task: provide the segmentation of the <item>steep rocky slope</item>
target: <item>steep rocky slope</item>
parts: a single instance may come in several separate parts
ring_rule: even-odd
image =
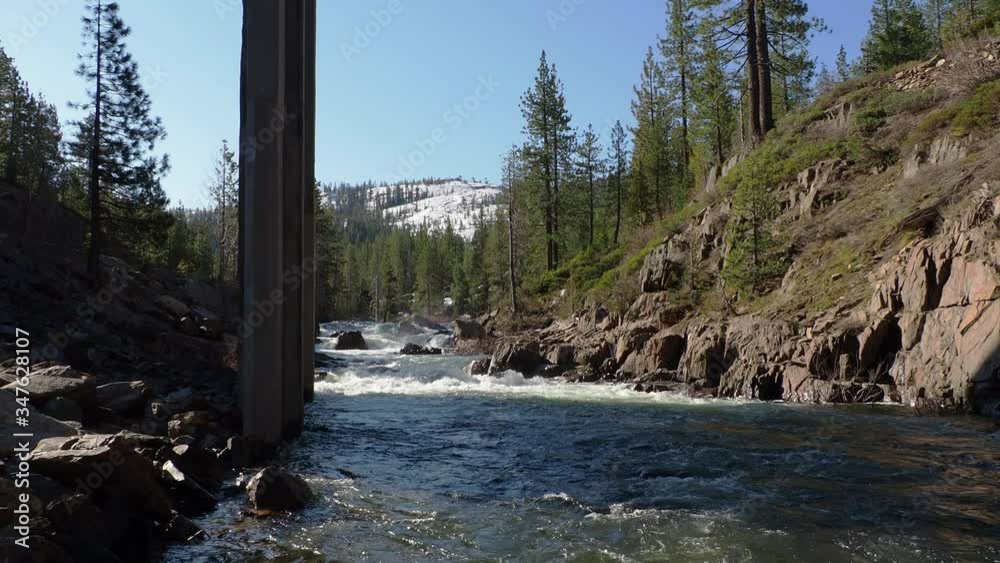
[[[538,345],[538,359],[546,373],[562,373],[581,380],[634,381],[641,390],[672,390],[713,396],[813,402],[900,402],[923,408],[946,408],[1000,415],[1000,160],[997,102],[1000,42],[987,42],[965,51],[845,85],[804,112],[786,118],[760,148],[712,170],[682,222],[646,254],[636,280],[639,293],[625,310],[616,311],[594,292],[585,309],[534,334],[519,334],[520,347]],[[774,227],[786,249],[789,267],[780,284],[763,294],[738,299],[719,277],[730,248],[728,238],[733,190],[754,162],[767,162],[781,179],[770,190],[783,209]],[[512,351],[502,344],[492,362],[501,368]]]

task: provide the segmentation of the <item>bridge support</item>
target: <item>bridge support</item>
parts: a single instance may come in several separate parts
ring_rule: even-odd
[[[241,76],[240,181],[240,257],[243,298],[242,318],[244,326],[240,351],[241,403],[245,435],[261,444],[274,445],[299,433],[303,424],[303,398],[311,395],[313,367],[315,266],[313,246],[315,63],[315,0],[244,0],[243,46]]]

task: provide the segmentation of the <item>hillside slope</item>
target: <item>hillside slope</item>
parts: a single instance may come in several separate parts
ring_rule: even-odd
[[[584,310],[537,333],[542,356],[578,380],[634,381],[640,389],[680,391],[702,395],[813,402],[890,402],[997,414],[1000,395],[1000,159],[1000,80],[1000,42],[991,42],[971,50],[848,83],[804,111],[786,118],[759,148],[712,171],[692,204],[667,225],[670,233],[602,278]],[[770,193],[782,208],[773,228],[784,249],[787,271],[768,292],[738,298],[720,279],[730,249],[731,215],[735,188],[763,167],[775,178]],[[636,288],[621,308],[611,306],[630,285]]]

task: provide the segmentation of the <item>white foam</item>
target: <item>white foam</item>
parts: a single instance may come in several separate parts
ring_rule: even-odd
[[[450,370],[446,375],[428,376],[398,375],[374,375],[351,369],[333,373],[324,381],[317,383],[316,390],[320,393],[333,393],[349,396],[376,394],[388,394],[418,396],[463,395],[481,395],[506,397],[541,398],[555,400],[589,402],[620,402],[678,404],[719,404],[718,400],[692,398],[676,394],[664,393],[649,394],[633,391],[628,384],[607,385],[603,384],[570,383],[559,379],[529,378],[515,371],[507,371],[494,376],[484,375],[468,375],[458,370]]]

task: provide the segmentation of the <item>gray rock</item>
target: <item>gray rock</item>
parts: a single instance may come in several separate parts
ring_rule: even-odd
[[[257,473],[250,481],[247,486],[247,490],[251,507],[258,513],[298,510],[304,507],[314,494],[304,479],[281,468],[268,467]]]

